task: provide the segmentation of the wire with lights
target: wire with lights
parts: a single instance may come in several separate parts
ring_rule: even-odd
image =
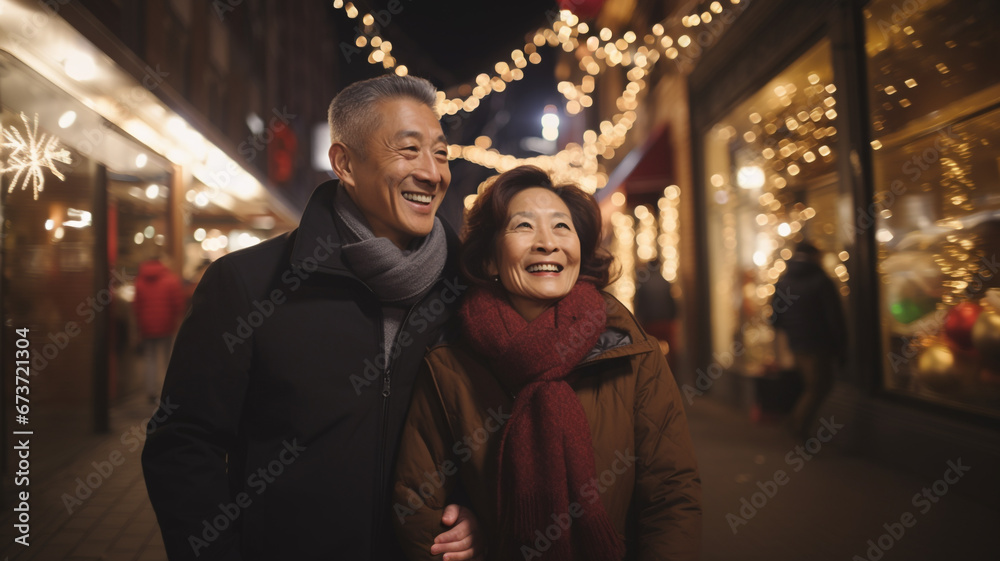
[[[565,110],[570,114],[576,114],[593,105],[594,78],[614,66],[631,67],[627,74],[628,83],[615,104],[620,112],[583,134],[583,144],[570,143],[556,155],[517,158],[479,144],[471,146],[449,145],[449,158],[459,158],[502,172],[522,164],[536,165],[554,174],[558,179],[577,183],[590,194],[606,185],[608,176],[598,158],[612,159],[616,149],[623,145],[635,121],[640,95],[645,89],[644,77],[649,74],[661,55],[672,60],[681,55],[681,49],[697,45],[686,32],[680,31],[676,41],[667,33],[663,22],[654,24],[639,46],[632,50],[639,37],[634,31],[627,31],[616,40],[608,27],[593,34],[588,24],[569,11],[563,10],[549,27],[538,29],[522,48],[511,51],[510,62],[500,61],[494,65],[495,75],[480,73],[475,80],[475,87],[468,84],[458,89],[472,90],[468,97],[450,99],[441,91],[438,100],[438,110],[443,116],[475,111],[483,99],[492,93],[505,91],[507,84],[523,79],[523,69],[529,64],[538,64],[543,59],[537,49],[544,46],[557,47],[576,56],[580,67],[586,73],[579,85],[564,81],[559,83],[558,90],[566,99]],[[375,18],[371,13],[361,16],[354,3],[334,0],[333,8],[342,9],[350,19],[361,17],[365,32],[356,38],[358,48],[371,47],[367,62],[392,69],[399,75],[406,75],[409,70],[392,56],[392,44],[374,33]],[[715,1],[705,11],[680,17],[684,29],[710,23],[714,17],[724,18],[725,4]],[[747,5],[750,0],[728,0],[731,6]],[[688,54],[688,59],[695,59],[700,52]]]

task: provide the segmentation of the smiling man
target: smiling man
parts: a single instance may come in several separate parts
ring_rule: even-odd
[[[424,79],[388,75],[347,86],[331,103],[329,114],[332,145],[328,155],[338,179],[317,187],[295,231],[219,259],[207,270],[193,298],[192,309],[177,338],[162,394],[175,408],[166,421],[150,427],[143,455],[144,476],[170,559],[330,559],[375,560],[400,559],[400,551],[390,530],[389,479],[418,364],[454,310],[462,285],[453,259],[456,236],[434,216],[450,183],[446,141],[434,110],[436,89]],[[471,559],[480,553],[473,516],[453,504],[445,509],[434,551],[451,560]]]

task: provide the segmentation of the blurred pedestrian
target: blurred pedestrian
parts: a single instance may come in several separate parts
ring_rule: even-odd
[[[141,263],[135,283],[135,296],[133,302],[133,309],[140,334],[147,394],[151,403],[155,403],[166,369],[173,338],[185,310],[186,300],[180,277],[171,270],[161,259],[157,257]]]
[[[673,294],[672,283],[665,279],[661,271],[662,265],[659,260],[653,260],[647,264],[648,277],[644,282],[638,283],[634,300],[634,313],[636,318],[645,331],[661,342],[661,347],[667,357],[671,370],[676,372],[677,364],[677,306]]]
[[[846,332],[839,294],[833,282],[826,274],[820,264],[822,253],[808,241],[798,243],[783,275],[775,284],[775,294],[772,300],[772,321],[777,337],[783,335],[786,339],[793,358],[793,366],[802,375],[803,389],[787,421],[789,429],[796,438],[803,440],[808,436],[822,403],[832,388],[836,367],[846,359]]]

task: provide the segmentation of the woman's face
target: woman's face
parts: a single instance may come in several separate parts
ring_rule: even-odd
[[[529,322],[570,292],[578,279],[580,267],[580,243],[569,208],[556,194],[546,188],[532,187],[519,192],[510,202],[507,220],[498,242],[495,263],[490,266],[490,273],[498,275],[515,309]]]

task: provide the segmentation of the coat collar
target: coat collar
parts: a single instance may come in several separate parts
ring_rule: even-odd
[[[306,206],[295,234],[290,260],[293,265],[317,270],[325,273],[354,276],[344,261],[341,252],[342,242],[333,205],[336,192],[341,188],[339,180],[331,180],[321,184],[315,189]],[[457,270],[458,236],[447,222],[442,221],[445,231],[448,250],[448,260],[445,266],[445,275]]]
[[[333,203],[335,194],[340,185],[336,179],[322,183],[314,190],[304,210],[299,227],[296,231],[291,256],[291,264],[312,268],[311,260],[315,263],[317,270],[327,273],[351,273],[342,259],[341,250],[342,243],[336,224]]]
[[[635,355],[653,351],[659,352],[659,348],[655,341],[646,334],[639,326],[637,321],[631,312],[623,304],[610,294],[601,292],[605,300],[607,319],[606,328],[598,343],[581,364],[587,364],[598,361],[625,356]]]

